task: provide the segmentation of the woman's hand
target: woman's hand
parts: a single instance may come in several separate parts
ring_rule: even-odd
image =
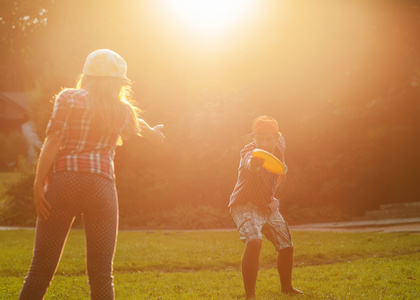
[[[153,142],[151,141],[154,145],[159,145],[163,143],[165,139],[165,137],[163,133],[161,131],[164,127],[164,125],[163,124],[159,124],[152,128],[153,133],[154,131]]]
[[[50,216],[51,211],[51,207],[50,203],[46,200],[45,196],[44,185],[46,181],[49,171],[61,147],[61,141],[59,137],[53,133],[47,134],[47,136],[42,147],[37,167],[34,184],[34,197],[37,215],[40,220],[43,221],[47,220]]]
[[[164,134],[160,131],[165,127],[162,124],[151,127],[147,124],[147,122],[142,119],[138,119],[141,129],[141,135],[154,145],[159,145],[163,143],[165,139],[165,138]]]
[[[51,205],[47,200],[46,201],[44,188],[42,184],[35,184],[34,187],[34,196],[36,211],[38,217],[41,221],[45,221],[49,219],[51,210]]]

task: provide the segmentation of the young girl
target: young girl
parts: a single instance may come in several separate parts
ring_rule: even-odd
[[[93,52],[87,57],[82,75],[76,89],[65,89],[56,98],[53,113],[47,128],[47,134],[39,158],[34,185],[34,194],[37,216],[35,243],[32,263],[19,298],[35,300],[43,298],[57,268],[67,236],[76,215],[82,212],[86,239],[86,257],[91,299],[114,299],[113,272],[113,260],[118,228],[118,209],[113,160],[116,146],[122,143],[121,138],[126,138],[132,135],[140,135],[157,145],[163,142],[164,136],[160,131],[163,125],[159,125],[152,128],[144,121],[137,118],[137,109],[128,102],[129,82],[126,77],[127,65],[123,58],[113,51],[106,49],[101,49]]]

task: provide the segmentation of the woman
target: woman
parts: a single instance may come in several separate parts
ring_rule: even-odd
[[[152,128],[144,121],[137,118],[137,109],[127,101],[129,88],[126,76],[127,65],[123,58],[113,51],[106,49],[101,49],[93,52],[87,57],[82,75],[76,89],[65,89],[56,98],[53,113],[47,128],[47,136],[40,154],[34,185],[34,194],[37,216],[34,256],[19,299],[42,300],[58,265],[67,236],[76,215],[82,213],[86,239],[86,249],[87,271],[89,279],[91,299],[114,299],[112,268],[118,225],[118,209],[113,160],[116,146],[122,143],[121,138],[126,138],[132,135],[141,135],[154,144],[161,144],[165,137],[160,131],[163,125],[159,125]]]

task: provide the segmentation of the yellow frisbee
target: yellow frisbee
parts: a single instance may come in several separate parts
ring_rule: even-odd
[[[285,166],[276,156],[269,152],[258,148],[253,150],[253,153],[252,153],[254,157],[258,157],[264,159],[264,161],[263,168],[264,168],[271,172],[278,174],[282,174],[285,172],[286,168]]]

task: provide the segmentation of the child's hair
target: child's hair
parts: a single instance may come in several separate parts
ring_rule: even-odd
[[[122,138],[126,138],[133,134],[140,133],[140,128],[137,120],[140,109],[130,103],[131,101],[131,87],[128,80],[114,77],[104,77],[81,75],[76,88],[88,91],[88,97],[93,106],[93,125],[102,130],[111,132],[119,129],[123,126],[123,130],[119,133]],[[130,113],[130,118],[127,124],[124,125],[127,115],[127,109]],[[118,144],[122,144],[121,138]]]

